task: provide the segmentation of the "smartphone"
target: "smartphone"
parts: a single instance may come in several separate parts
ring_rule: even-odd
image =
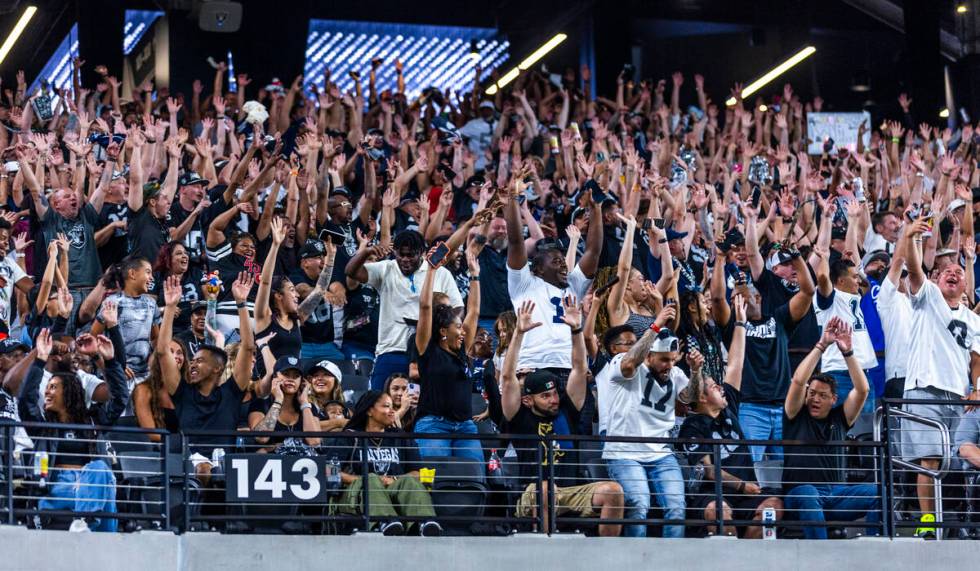
[[[589,180],[585,185],[584,189],[590,191],[592,198],[593,202],[599,204],[608,197],[595,180]]]
[[[416,383],[410,382],[407,388],[407,393],[411,395],[418,395],[420,392],[420,385]]]
[[[642,228],[644,231],[648,231],[652,226],[652,221],[650,218],[646,218],[643,222]]]
[[[324,242],[329,241],[336,245],[343,245],[346,240],[346,236],[342,233],[330,230],[325,228],[326,229],[321,230],[318,236],[319,239]]]
[[[761,197],[761,190],[759,186],[754,186],[752,191],[751,200],[752,207],[755,209],[758,209],[760,203]]]
[[[615,285],[619,282],[619,276],[613,276],[605,285],[595,290],[593,298],[597,298],[601,297]]]
[[[443,262],[449,252],[449,249],[445,242],[439,242],[435,249],[427,258],[428,262],[434,267],[439,267]]]
[[[654,224],[658,229],[663,230],[665,227],[665,219],[663,218],[654,218],[653,221]]]

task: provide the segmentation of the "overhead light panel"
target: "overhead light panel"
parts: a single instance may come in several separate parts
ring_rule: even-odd
[[[961,14],[968,12],[968,6],[965,4],[961,4],[956,7],[956,13]]]
[[[494,95],[502,88],[518,77],[521,71],[527,70],[557,46],[567,39],[567,34],[563,33],[558,33],[519,63],[517,67],[513,68],[505,74],[494,84],[484,92],[489,95]]]
[[[948,108],[945,108],[939,112],[939,117],[944,119],[949,117],[950,116],[950,112]]]
[[[0,47],[0,62],[1,64],[16,43],[37,11],[37,6],[28,6],[9,34]]]
[[[743,99],[751,95],[814,53],[817,49],[812,46],[807,46],[783,62],[778,65],[758,79],[751,83],[742,90],[742,97]],[[732,106],[736,104],[736,99],[732,97],[726,101],[726,106]]]

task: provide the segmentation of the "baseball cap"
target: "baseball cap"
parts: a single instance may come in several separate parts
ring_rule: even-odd
[[[143,184],[143,197],[144,203],[149,200],[158,196],[159,196],[161,189],[161,184],[157,181],[153,181]]]
[[[687,236],[689,234],[686,232],[679,232],[671,228],[666,228],[666,234],[667,240],[681,239]]]
[[[307,240],[300,251],[299,256],[300,260],[322,256],[325,254],[325,250],[321,241],[317,240]]]
[[[875,251],[868,252],[862,259],[861,263],[862,267],[867,267],[870,263],[881,260],[886,266],[889,265],[891,260],[889,254],[883,250],[873,250]]]
[[[528,374],[524,381],[524,386],[523,395],[534,395],[543,393],[557,388],[559,379],[556,374],[543,370],[537,370]]]
[[[957,254],[957,250],[946,248],[940,250],[936,252],[935,257],[937,258],[943,256]]]
[[[482,186],[486,181],[484,177],[480,175],[475,175],[468,178],[464,184],[464,188],[468,188],[472,186]]]
[[[571,215],[571,220],[573,221],[585,216],[588,212],[588,210],[584,208],[580,207],[576,207],[573,211]]]
[[[297,357],[287,356],[285,357],[280,357],[275,363],[273,371],[275,373],[279,373],[288,370],[293,369],[302,374],[302,370],[300,367],[300,361]]]
[[[202,309],[206,310],[209,302],[201,300],[203,301],[198,301],[194,302],[191,306],[191,313],[194,313]]]
[[[737,246],[745,244],[745,239],[743,233],[736,228],[731,228],[725,235],[724,240],[731,246]]]
[[[679,350],[679,341],[670,328],[661,328],[649,350],[650,353],[665,353]]]
[[[198,184],[204,185],[208,185],[208,180],[201,177],[195,172],[191,171],[187,171],[181,176],[178,181],[178,186],[186,186]]]
[[[19,349],[25,351],[29,349],[25,344],[17,340],[8,337],[0,341],[0,355],[5,355],[10,353]]]
[[[331,361],[325,359],[320,361],[313,360],[307,365],[303,373],[306,376],[312,375],[318,369],[326,372],[335,378],[339,384],[342,382],[342,373],[338,365],[337,365]]]
[[[767,269],[771,270],[777,266],[782,264],[791,262],[793,259],[789,252],[782,250],[778,250],[774,249],[767,261],[766,264]]]
[[[488,100],[484,100],[479,105],[479,109],[487,108],[495,111],[495,107],[494,103]]]

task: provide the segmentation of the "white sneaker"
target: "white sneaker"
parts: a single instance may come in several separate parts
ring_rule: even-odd
[[[78,533],[91,532],[87,522],[82,518],[75,518],[71,524],[68,530],[69,532]]]

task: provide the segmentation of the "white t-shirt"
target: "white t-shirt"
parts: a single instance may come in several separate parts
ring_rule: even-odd
[[[581,301],[592,282],[577,266],[568,274],[568,288],[561,289],[545,281],[531,272],[530,265],[526,264],[521,270],[515,270],[508,267],[508,291],[515,309],[519,308],[524,301],[530,299],[535,305],[532,320],[543,324],[526,333],[521,347],[518,368],[558,368],[571,369],[571,331],[561,318],[563,311],[562,300],[568,293],[572,293]]]
[[[82,384],[85,395],[86,403],[86,407],[91,407],[93,403],[93,395],[98,386],[105,381],[96,376],[80,370],[76,370],[75,375]],[[53,375],[48,370],[43,370],[42,379],[39,388],[39,398],[43,409],[44,395],[45,391],[48,384]]]
[[[480,117],[468,121],[459,130],[460,135],[469,139],[468,146],[476,158],[475,169],[480,170],[486,166],[486,150],[490,147],[495,127],[495,121],[489,122]]]
[[[912,319],[912,306],[908,295],[900,292],[890,280],[886,278],[879,288],[876,299],[876,305],[885,339],[885,363],[886,379],[901,378],[906,376],[909,355],[911,351],[909,341],[909,330]]]
[[[363,265],[368,274],[367,284],[371,286],[378,292],[380,300],[377,354],[407,350],[408,339],[415,328],[405,324],[405,318],[417,320],[419,313],[419,297],[429,265],[424,261],[417,271],[410,276],[404,276],[395,260],[379,261]],[[451,272],[442,267],[437,270],[432,292],[442,292],[449,296],[452,307],[463,307],[463,302]]]
[[[911,296],[912,317],[909,341],[910,347],[905,389],[930,386],[962,396],[968,395],[970,382],[970,351],[980,353],[980,317],[962,305],[952,310],[944,299],[938,286],[927,280],[917,294]]]
[[[863,248],[866,253],[882,250],[890,254],[893,254],[895,249],[895,244],[887,241],[883,236],[875,232],[872,227],[869,227],[866,232],[865,238],[863,244]]]
[[[856,358],[862,369],[867,370],[877,366],[877,357],[866,324],[861,307],[861,296],[844,292],[835,288],[830,297],[830,303],[821,307],[821,297],[818,292],[814,298],[814,308],[818,324],[821,328],[834,317],[839,317],[852,327],[852,349]],[[847,365],[836,344],[831,344],[824,353],[821,360],[821,371],[825,372],[834,371],[847,371]]]
[[[13,293],[16,282],[28,276],[12,257],[8,256],[0,261],[0,278],[2,278],[2,286],[0,286],[0,320],[10,328],[11,307],[13,303]]]
[[[636,369],[632,377],[627,378],[622,374],[621,365],[626,353],[615,356],[596,376],[599,412],[607,436],[655,437],[667,438],[675,425],[675,402],[677,394],[689,385],[689,379],[678,366],[669,370],[667,382],[662,386],[653,376],[646,365],[641,363]],[[672,452],[669,445],[660,443],[639,443],[605,442],[602,459],[628,459],[644,462],[656,460]]]

